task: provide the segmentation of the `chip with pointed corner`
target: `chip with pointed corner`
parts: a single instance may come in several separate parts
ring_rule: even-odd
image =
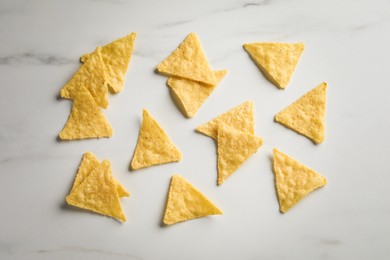
[[[284,109],[275,116],[275,121],[298,133],[307,137],[313,141],[316,144],[322,143],[325,138],[325,121],[326,99],[327,83],[323,82],[318,86],[305,94],[293,103]]]
[[[179,175],[174,175],[172,178],[169,190],[165,213],[163,218],[163,222],[165,225],[169,225],[197,218],[199,218],[211,215],[223,214],[223,212],[215,205],[204,195],[187,181]]]
[[[137,145],[130,166],[131,169],[134,170],[154,165],[158,165],[167,163],[180,161],[182,156],[181,153],[158,123],[149,113],[145,108],[143,111],[143,119],[141,128],[139,134]]]
[[[279,203],[281,212],[284,213],[288,211],[292,207],[314,190],[327,184],[327,179],[299,162],[274,148],[273,152],[274,156],[273,167]]]
[[[282,89],[286,88],[291,78],[301,56],[304,50],[304,43],[247,43],[249,44],[244,44],[244,48],[249,54],[252,59],[263,73],[273,84]]]

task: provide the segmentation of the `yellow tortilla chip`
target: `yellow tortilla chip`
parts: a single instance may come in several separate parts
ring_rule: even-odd
[[[108,91],[106,83],[106,73],[104,68],[104,64],[102,58],[101,49],[99,46],[92,54],[86,63],[82,65],[80,69],[76,72],[68,83],[61,89],[60,94],[61,97],[66,98],[75,99],[78,94],[78,90],[80,86],[84,86],[88,90],[99,107],[107,108],[108,104]]]
[[[204,134],[211,137],[216,140],[217,138],[218,128],[221,124],[225,124],[234,128],[240,131],[249,133],[254,134],[254,125],[253,104],[251,101],[247,101],[218,116],[210,121],[204,124],[197,127],[196,131]]]
[[[163,224],[169,225],[184,221],[207,216],[212,215],[223,214],[223,212],[216,206],[204,195],[183,178],[179,175],[174,175],[171,181],[166,208],[163,220]]]
[[[198,37],[195,33],[190,33],[173,53],[157,66],[157,70],[158,72],[168,76],[174,76],[201,82],[212,85],[216,85],[217,81],[213,73],[210,68],[200,43]]]
[[[296,132],[309,138],[316,144],[323,143],[325,136],[325,117],[327,84],[324,82],[318,86],[305,94],[293,103],[284,109],[275,116],[275,121],[295,131]]]
[[[262,139],[250,133],[240,131],[226,125],[221,125],[218,129],[218,136],[217,140],[218,144],[218,179],[217,184],[220,185],[248,159],[253,154],[254,154],[263,143]]]
[[[85,180],[92,171],[100,165],[100,163],[96,156],[92,153],[91,152],[88,152],[84,153],[83,158],[78,170],[72,189],[71,193]],[[114,178],[114,182],[117,187],[117,190],[119,197],[126,197],[130,196],[130,193],[113,177]]]
[[[213,91],[215,89],[216,85],[208,85],[204,83],[176,77],[168,78],[167,84],[174,96],[176,102],[180,109],[187,118],[190,118],[194,116],[205,101],[209,97]],[[217,80],[217,84],[219,83],[222,78],[227,74],[227,70],[222,70],[220,71],[214,71],[214,75]]]
[[[176,162],[180,160],[182,156],[179,150],[173,143],[169,138],[165,132],[160,126],[154,118],[150,115],[145,108],[143,111],[143,120],[133,158],[130,166],[132,170],[134,170],[154,165],[158,165],[167,163],[172,162]]]
[[[290,43],[250,43],[248,44],[244,44],[244,48],[249,54],[258,67],[269,80],[278,87],[283,89],[286,88],[302,54],[304,50],[304,44],[302,43],[288,44]]]
[[[108,161],[104,160],[98,167],[92,170],[92,171],[81,184],[74,189],[66,198],[66,202],[70,205],[89,210],[124,221],[126,221],[126,218],[122,210],[117,190],[117,186],[115,184],[112,176],[110,164]]]
[[[276,186],[280,207],[280,211],[285,214],[288,210],[314,190],[327,184],[327,179],[304,165],[276,149],[273,150],[274,156],[274,160],[273,167],[275,176]]]
[[[117,93],[121,91],[123,87],[129,63],[133,52],[134,41],[136,37],[136,33],[132,33],[124,37],[116,40],[102,47],[101,52],[106,71],[106,81],[108,85],[109,90],[113,93]],[[85,54],[79,59],[84,63],[90,58],[91,54]]]
[[[111,126],[103,114],[100,110],[90,94],[87,89],[82,86],[78,86],[77,95],[73,96],[74,100],[72,110],[67,122],[63,129],[59,135],[60,139],[65,140],[92,138],[111,137],[113,131]]]

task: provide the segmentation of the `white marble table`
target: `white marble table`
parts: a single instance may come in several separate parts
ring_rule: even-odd
[[[309,0],[217,1],[154,1],[99,0],[63,1],[24,1],[0,0],[0,205],[0,259],[296,259],[389,259],[390,249],[390,134],[390,87],[388,77],[390,69],[390,1],[313,1]],[[137,33],[135,49],[124,90],[120,94],[110,96],[110,107],[104,112],[113,126],[116,135],[109,139],[60,142],[56,139],[70,112],[71,101],[57,99],[60,88],[79,67],[78,57],[96,47],[133,31]],[[173,103],[165,84],[166,78],[154,73],[154,69],[192,30],[198,34],[213,69],[229,69],[228,75],[193,119],[185,119]],[[264,138],[264,146],[221,187],[216,187],[216,159],[215,146],[212,140],[194,132],[196,126],[246,100],[252,100],[255,105],[256,133]],[[70,208],[64,202],[82,155],[85,151],[92,151],[101,159],[110,159],[114,174],[132,193],[131,199],[123,199],[123,206],[129,222],[119,223],[109,218]],[[330,184],[311,195],[285,215],[279,214],[271,163],[272,147],[279,148],[327,177]],[[307,139],[273,122],[273,117],[279,110],[322,81],[329,83],[326,122],[326,141],[317,147]],[[256,41],[305,42],[306,48],[288,89],[284,91],[278,90],[263,77],[242,48],[243,43]],[[164,228],[160,226],[170,178],[175,173],[179,173],[209,196],[224,211],[224,215],[200,219]],[[147,108],[162,125],[184,154],[181,162],[130,172],[128,166],[137,140],[142,108]]]

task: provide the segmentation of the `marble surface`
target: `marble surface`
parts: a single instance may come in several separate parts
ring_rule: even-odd
[[[0,259],[319,259],[390,259],[390,172],[388,163],[390,150],[390,89],[388,77],[390,69],[390,2],[386,0],[313,1],[309,0],[183,1],[72,0],[68,1],[28,0],[22,1],[0,0],[0,199]],[[137,33],[135,48],[124,90],[120,94],[110,96],[110,107],[104,111],[116,134],[110,139],[59,142],[56,137],[64,125],[70,112],[71,101],[58,99],[59,90],[80,65],[78,58],[82,54],[133,31]],[[191,31],[198,33],[213,70],[227,68],[230,72],[193,119],[185,119],[173,103],[165,84],[166,78],[154,73],[155,66],[167,56]],[[246,100],[252,100],[255,105],[256,133],[265,139],[264,146],[221,187],[216,187],[216,159],[215,146],[212,140],[194,132],[196,126]],[[82,155],[86,150],[95,153],[99,158],[111,160],[114,174],[132,193],[131,199],[123,199],[123,206],[129,222],[120,223],[108,218],[65,206],[64,199],[69,191]],[[327,177],[330,184],[311,195],[286,214],[279,214],[271,167],[272,147],[277,147]],[[273,115],[323,80],[329,83],[326,122],[326,141],[317,147],[307,139],[273,122]],[[241,44],[255,41],[305,42],[306,49],[287,91],[278,90],[263,77],[243,49]],[[175,173],[179,173],[201,190],[224,211],[225,215],[200,219],[164,228],[160,226],[170,178]],[[131,172],[127,169],[136,143],[143,108],[147,108],[166,130],[183,154],[182,162]]]

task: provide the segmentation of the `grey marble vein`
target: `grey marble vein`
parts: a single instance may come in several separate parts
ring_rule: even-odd
[[[4,56],[0,56],[0,65],[20,65],[27,64],[32,65],[30,64],[39,65],[62,65],[71,64],[77,62],[77,58],[76,60],[72,60],[67,58],[46,53],[26,52],[22,52],[24,53],[17,53]]]

